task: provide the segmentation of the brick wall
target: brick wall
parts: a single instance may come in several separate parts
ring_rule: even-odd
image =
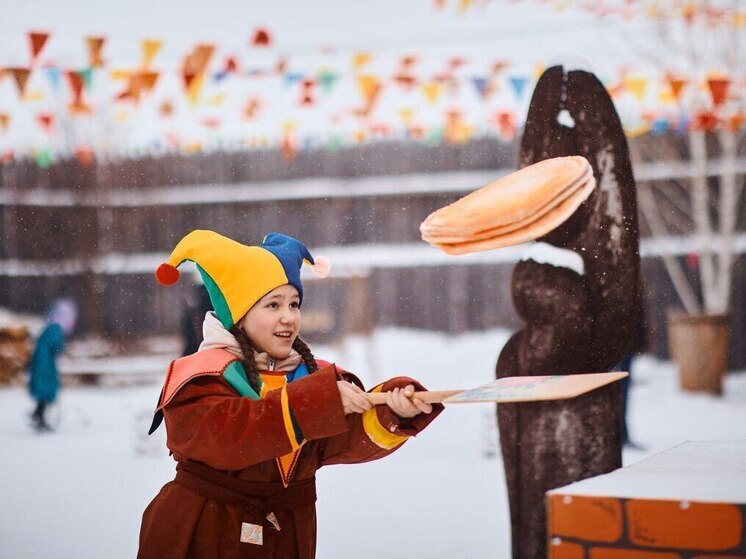
[[[746,559],[746,543],[744,539],[744,521],[746,517],[746,504],[709,503],[665,500],[626,499],[553,494],[547,497],[548,515],[548,559]]]

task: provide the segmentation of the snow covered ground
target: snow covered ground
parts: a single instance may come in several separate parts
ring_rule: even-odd
[[[3,457],[0,491],[0,557],[56,559],[134,558],[142,510],[165,482],[173,477],[174,463],[165,450],[163,428],[150,438],[145,436],[160,386],[157,378],[152,383],[127,387],[71,387],[64,390],[52,416],[59,421],[56,433],[37,435],[27,426],[32,403],[23,388],[0,389],[0,441]],[[359,466],[335,466],[319,471],[319,552],[319,558],[430,557],[509,558],[509,524],[507,504],[491,404],[450,406],[427,431],[386,460]],[[645,451],[625,450],[625,463],[631,463],[687,440],[746,440],[746,374],[731,373],[726,380],[723,398],[682,393],[677,386],[675,369],[670,363],[643,356],[634,363],[630,407],[631,435]],[[432,389],[467,387],[490,381],[496,357],[508,334],[498,330],[457,336],[399,330],[378,330],[367,347],[362,340],[350,340],[341,348],[316,348],[317,355],[333,359],[364,377],[367,383],[398,374],[414,375]]]

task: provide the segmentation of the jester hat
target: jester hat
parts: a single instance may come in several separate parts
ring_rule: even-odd
[[[167,263],[161,264],[155,273],[157,280],[164,285],[174,285],[180,277],[178,266],[185,261],[193,261],[202,278],[217,316],[225,328],[230,328],[244,316],[258,300],[277,287],[288,284],[296,288],[302,303],[303,293],[300,272],[303,261],[307,262],[318,277],[327,277],[330,267],[329,262],[323,255],[314,259],[307,248],[299,241],[289,236],[274,232],[267,234],[260,246],[247,246],[209,230],[195,230],[185,236],[174,248]]]

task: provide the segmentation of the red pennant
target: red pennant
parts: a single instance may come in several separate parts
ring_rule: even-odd
[[[297,158],[298,150],[298,145],[296,140],[290,135],[286,135],[283,139],[281,145],[281,151],[284,159],[288,162],[292,162]]]
[[[202,125],[208,128],[215,129],[220,127],[221,122],[218,118],[214,117],[204,117],[201,121]]]
[[[269,31],[263,28],[258,28],[254,34],[251,42],[253,46],[258,47],[267,47],[271,46],[272,40]]]
[[[238,73],[238,63],[235,57],[226,57],[225,64],[225,72],[230,73]]]
[[[724,103],[727,98],[728,89],[731,81],[727,78],[709,78],[707,81],[713,103],[717,107]]]
[[[54,122],[54,115],[50,113],[38,113],[36,119],[37,121],[43,129],[45,133],[50,134],[52,133]]]
[[[84,84],[84,80],[80,73],[76,71],[66,71],[66,75],[69,83],[73,92],[73,95],[76,100],[80,99],[82,95]]]
[[[417,84],[417,80],[415,76],[411,74],[405,73],[401,73],[394,76],[394,81],[400,86],[406,89],[410,89]]]
[[[707,132],[715,130],[719,123],[718,117],[712,112],[700,112],[694,116],[692,124],[693,129]]]
[[[49,33],[39,32],[29,32],[28,36],[31,44],[31,55],[32,65],[45,45],[49,37]]]

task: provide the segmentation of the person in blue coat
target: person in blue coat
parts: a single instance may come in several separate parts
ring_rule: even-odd
[[[52,305],[46,317],[47,324],[38,338],[30,363],[29,390],[37,405],[32,417],[34,428],[39,432],[52,430],[45,418],[45,413],[48,405],[55,401],[59,386],[59,375],[56,362],[56,356],[63,351],[66,339],[74,328],[77,317],[77,307],[71,299],[57,299]]]

